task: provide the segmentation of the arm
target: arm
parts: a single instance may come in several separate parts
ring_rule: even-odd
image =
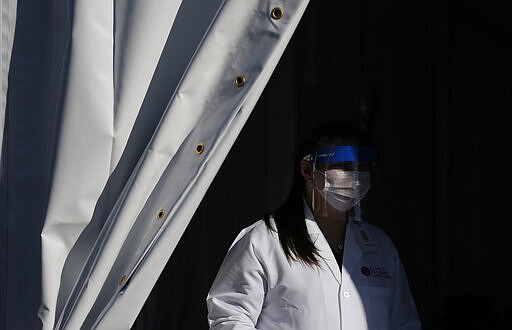
[[[391,320],[393,329],[410,330],[418,330],[422,328],[416,308],[408,282],[405,270],[396,250],[396,284],[393,297],[393,302]]]
[[[266,277],[263,268],[250,239],[250,232],[244,235],[239,239],[237,238],[227,254],[211,287],[207,297],[208,321],[211,329],[256,329],[255,327],[262,307],[266,291]]]

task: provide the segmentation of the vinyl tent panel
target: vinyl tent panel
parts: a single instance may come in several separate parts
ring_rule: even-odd
[[[39,315],[45,328],[72,329],[125,329],[131,326],[214,177],[249,116],[286,47],[309,1],[227,0],[222,2],[215,14],[209,18],[209,25],[160,118],[151,133],[152,137],[125,181],[112,206],[97,232],[89,238],[93,244],[81,251],[84,258],[70,258],[80,236],[89,225],[97,207],[97,203],[129,144],[131,131],[136,122],[151,80],[155,75],[167,37],[182,3],[176,2],[166,3],[166,10],[162,10],[163,0],[142,6],[142,1],[120,1],[115,4],[87,0],[76,1],[74,9],[73,39],[59,146],[48,210],[42,234],[43,296]],[[65,267],[71,261],[73,267]]]

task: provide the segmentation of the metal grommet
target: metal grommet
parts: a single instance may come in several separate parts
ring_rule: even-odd
[[[204,149],[205,148],[204,143],[199,143],[198,145],[197,143],[195,150],[197,155],[201,155],[203,153]]]
[[[234,84],[237,88],[242,87],[246,82],[246,78],[242,75],[238,75],[234,80]]]
[[[119,282],[119,286],[122,286],[126,280],[126,275],[123,275],[120,280]]]
[[[279,7],[276,7],[272,9],[271,13],[271,17],[274,19],[278,20],[282,18],[284,14],[283,10]]]
[[[157,215],[157,220],[162,220],[165,214],[165,209],[161,209]]]

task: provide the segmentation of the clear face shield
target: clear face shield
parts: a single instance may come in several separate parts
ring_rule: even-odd
[[[336,218],[344,216],[346,212],[351,211],[351,215],[354,221],[361,221],[361,215],[360,201],[365,197],[370,188],[370,166],[373,161],[373,150],[367,147],[345,146],[336,146],[334,147],[327,147],[318,149],[310,155],[309,159],[312,169],[312,210],[314,215],[326,218]]]

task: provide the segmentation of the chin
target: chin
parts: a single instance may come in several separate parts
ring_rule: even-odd
[[[326,209],[320,210],[317,215],[326,220],[341,221],[347,220],[346,219],[346,212],[337,210],[333,208],[330,208]]]

